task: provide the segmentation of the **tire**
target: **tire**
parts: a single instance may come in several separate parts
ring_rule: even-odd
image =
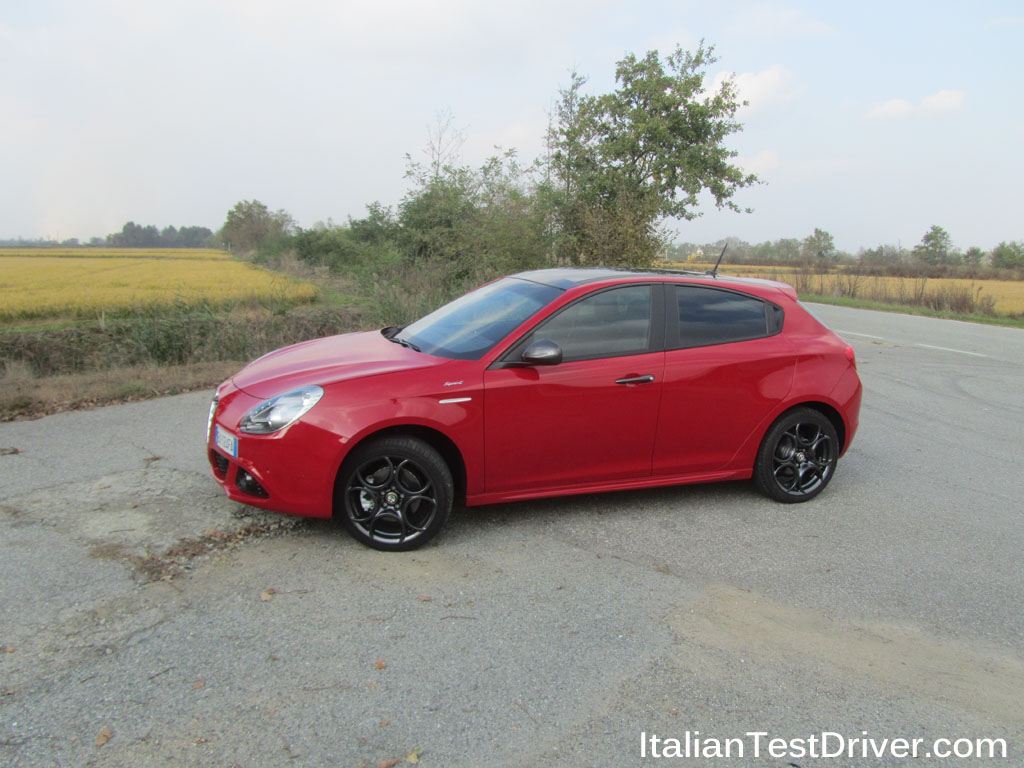
[[[358,447],[344,462],[335,487],[335,516],[352,537],[364,545],[383,551],[406,551],[420,547],[436,535],[446,522],[451,511],[453,496],[453,482],[449,468],[439,453],[424,441],[410,437],[395,436],[374,439]]]
[[[753,477],[756,487],[768,497],[783,503],[797,503],[811,500],[826,487],[835,471],[839,454],[839,445],[836,431],[830,420],[819,411],[808,408],[795,408],[785,413],[774,422],[763,439],[756,458]]]

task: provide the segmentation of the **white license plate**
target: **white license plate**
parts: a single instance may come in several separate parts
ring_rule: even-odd
[[[224,452],[233,457],[237,458],[238,454],[238,438],[218,425],[215,425],[215,441],[217,446]]]

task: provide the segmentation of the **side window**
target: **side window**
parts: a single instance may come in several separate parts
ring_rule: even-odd
[[[592,359],[642,353],[648,351],[651,325],[651,288],[646,284],[611,289],[580,299],[542,323],[516,348],[519,354],[534,340],[545,338],[555,341],[562,348],[564,361]]]
[[[680,286],[675,286],[678,321],[676,333],[670,328],[668,338],[670,347],[681,348],[705,346],[754,339],[764,337],[781,329],[781,318],[776,316],[774,305],[754,297],[732,291],[696,286]]]

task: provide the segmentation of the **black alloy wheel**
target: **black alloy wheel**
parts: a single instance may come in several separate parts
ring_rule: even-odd
[[[344,463],[335,493],[335,514],[346,529],[357,541],[376,549],[388,551],[401,551],[415,549],[430,540],[445,525],[452,506],[453,485],[450,471],[441,455],[426,442],[415,438],[398,436],[375,439],[357,448]]]
[[[797,408],[784,413],[767,432],[759,449],[754,469],[754,481],[759,490],[777,501],[791,503],[807,501],[820,493],[828,484],[836,469],[840,448],[835,428],[829,419],[818,411],[810,408]]]

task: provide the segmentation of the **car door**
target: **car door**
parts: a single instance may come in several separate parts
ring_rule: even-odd
[[[549,489],[650,475],[664,361],[660,338],[662,326],[654,298],[660,303],[661,293],[647,284],[632,284],[590,293],[540,323],[484,374],[485,473],[487,493]],[[534,340],[554,340],[562,350],[562,362],[554,365],[522,365],[521,354]]]
[[[792,385],[795,359],[781,334],[784,311],[769,301],[739,291],[691,284],[666,286],[666,363],[653,469],[655,474],[690,474],[723,469],[752,432],[760,428],[767,414],[787,395]]]

